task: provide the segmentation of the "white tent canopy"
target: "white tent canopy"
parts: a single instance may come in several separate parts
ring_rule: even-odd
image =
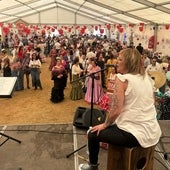
[[[170,2],[166,0],[0,0],[0,22],[14,22],[19,19],[21,19],[30,24],[56,24],[60,25],[69,24],[78,24],[76,25],[85,24],[102,24],[111,23],[109,24],[118,23],[123,24],[132,23],[136,24],[140,23],[161,25],[170,23]]]

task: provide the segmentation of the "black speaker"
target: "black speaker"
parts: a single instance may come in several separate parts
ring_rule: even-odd
[[[100,124],[104,122],[106,118],[106,112],[103,110],[95,109],[95,107],[92,111],[92,117],[91,116],[91,109],[83,107],[78,107],[76,110],[73,122],[73,125],[80,128],[84,128],[88,129],[90,126],[94,126]],[[92,120],[90,119],[92,118]]]

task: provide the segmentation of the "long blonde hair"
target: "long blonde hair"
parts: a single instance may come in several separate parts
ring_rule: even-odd
[[[119,53],[120,55],[124,57],[125,61],[125,65],[128,71],[128,73],[134,74],[138,74],[145,75],[145,70],[142,64],[142,57],[138,50],[133,48],[128,48],[121,50]]]

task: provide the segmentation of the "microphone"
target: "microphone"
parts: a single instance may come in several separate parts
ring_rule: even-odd
[[[118,64],[107,64],[104,66],[109,67],[115,67],[116,69],[117,65]]]

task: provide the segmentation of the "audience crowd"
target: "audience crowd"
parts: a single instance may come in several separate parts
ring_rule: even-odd
[[[162,72],[165,76],[169,75],[170,67],[170,57],[166,56],[162,57],[160,53],[148,50],[143,48],[141,43],[135,46],[132,41],[128,46],[128,44],[109,39],[105,36],[103,37],[91,35],[71,35],[69,38],[62,35],[50,37],[50,35],[38,36],[35,33],[31,36],[21,36],[21,37],[11,34],[2,39],[1,37],[0,48],[1,52],[0,57],[0,77],[17,77],[17,81],[15,87],[16,91],[33,88],[42,90],[43,85],[41,83],[41,67],[48,57],[50,59],[49,70],[52,76],[49,80],[54,80],[54,87],[52,87],[51,96],[51,101],[56,103],[61,102],[64,98],[64,89],[69,82],[71,84],[70,95],[70,100],[78,100],[84,98],[85,101],[99,104],[102,96],[107,92],[111,93],[111,88],[114,82],[114,74],[116,74],[116,66],[117,60],[120,50],[127,48],[136,48],[141,54],[143,61],[143,66],[149,74],[152,71]],[[162,87],[155,89],[156,92],[160,91],[163,95],[169,91],[169,87],[167,84],[170,80],[168,76],[166,81]],[[24,87],[24,76],[26,79],[26,87]],[[94,96],[91,95],[93,87],[94,91]],[[60,96],[56,95],[60,93]]]

